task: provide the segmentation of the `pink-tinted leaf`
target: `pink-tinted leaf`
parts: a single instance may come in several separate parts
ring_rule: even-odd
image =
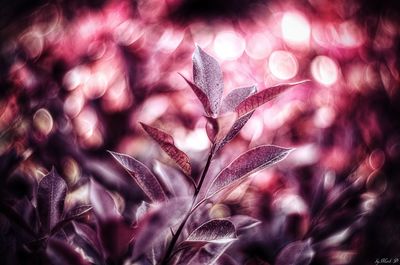
[[[172,136],[161,130],[150,126],[143,123],[140,123],[145,131],[157,142],[160,146],[176,163],[179,167],[187,176],[191,176],[191,166],[189,158],[184,152],[180,150],[174,145],[174,141]]]
[[[49,174],[42,178],[39,184],[38,192],[37,197],[37,205],[40,218],[42,225],[45,231],[49,231],[59,222],[63,212],[64,208],[64,202],[67,191],[67,185],[65,181],[57,174],[54,167]]]
[[[309,265],[311,262],[315,253],[311,245],[310,239],[306,241],[296,241],[289,244],[284,248],[281,251],[277,257],[275,264],[278,265]]]
[[[91,263],[86,260],[76,251],[75,251],[73,247],[67,243],[58,239],[50,238],[47,245],[46,253],[51,264],[66,265],[76,264],[77,265],[90,265]]]
[[[302,81],[277,85],[263,90],[255,94],[250,96],[246,99],[241,102],[236,108],[236,112],[237,112],[239,117],[241,117],[253,111],[260,106],[275,98],[283,92],[290,88],[294,86],[303,84],[309,81],[307,80],[303,81]]]
[[[216,143],[220,143],[226,136],[229,132],[237,120],[236,121],[237,115],[235,112],[228,112],[230,113],[225,113],[217,118],[213,118],[207,117],[208,122],[207,126],[210,131],[207,131],[207,133],[211,142]]]
[[[233,161],[225,168],[221,171],[211,184],[207,194],[208,194],[208,198],[220,191],[236,183],[238,183],[250,174],[272,165],[282,160],[287,156],[291,149],[289,149],[271,145],[262,145],[249,150],[241,155]]]
[[[209,100],[205,92],[201,89],[195,84],[182,75],[181,75],[184,79],[189,85],[199,100],[202,104],[205,112],[206,114],[211,116],[212,114],[212,112]]]
[[[257,90],[256,86],[250,86],[252,87],[248,87],[238,88],[233,90],[223,99],[219,113],[222,114],[224,113],[229,112],[235,111],[236,107],[248,97],[256,92]]]
[[[157,179],[153,174],[144,164],[133,158],[127,155],[109,151],[109,152],[115,159],[119,164],[123,166],[126,171],[130,174],[139,186],[149,198],[153,201],[163,201],[167,199],[167,197],[165,193]]]
[[[135,214],[136,220],[137,222],[143,218],[149,210],[151,205],[144,201],[142,201],[142,202],[138,208],[137,209]]]
[[[206,94],[209,101],[212,114],[217,114],[218,112],[224,88],[223,87],[223,75],[219,65],[217,61],[212,57],[206,53],[197,45],[195,51],[193,55],[193,75],[194,83]]]
[[[93,209],[96,215],[100,220],[105,221],[109,219],[118,218],[121,216],[118,212],[114,201],[110,194],[101,186],[93,180],[91,180],[89,190],[89,195],[90,201],[93,206]]]
[[[213,144],[214,142],[219,130],[219,127],[217,119],[212,117],[205,116],[206,120],[207,118],[206,128],[206,132],[209,139]]]
[[[215,219],[207,222],[203,224],[194,230],[187,238],[184,243],[186,244],[189,243],[199,244],[212,243],[218,243],[222,244],[230,242],[237,239],[235,226],[229,220],[223,219]]]
[[[72,223],[75,231],[77,235],[78,235],[92,247],[96,250],[98,254],[102,254],[103,250],[101,244],[98,239],[96,231],[94,230],[89,226],[85,224],[73,221]]]
[[[157,206],[153,209],[148,212],[145,217],[140,220],[137,227],[137,231],[136,235],[134,239],[135,243],[133,254],[133,259],[136,259],[150,248],[154,242],[174,225],[177,224],[184,218],[190,207],[191,198],[178,198],[169,201]]]

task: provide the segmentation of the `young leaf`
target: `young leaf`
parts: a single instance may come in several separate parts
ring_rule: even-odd
[[[203,224],[194,230],[187,238],[183,244],[192,243],[198,243],[202,244],[209,243],[218,243],[222,244],[230,242],[237,239],[235,226],[229,220],[223,219],[215,219],[207,222]]]
[[[147,251],[156,240],[166,231],[172,226],[180,222],[184,218],[190,207],[191,198],[177,198],[164,203],[160,205],[155,209],[151,210],[147,213],[145,217],[140,220],[137,227],[137,232],[135,238],[135,244],[133,252],[133,258],[134,260]]]
[[[53,168],[48,175],[42,178],[39,184],[37,198],[37,206],[41,222],[44,229],[48,232],[59,222],[63,212],[64,208],[64,202],[67,191],[67,185],[65,181],[57,174],[54,168]]]
[[[127,155],[109,151],[109,152],[119,164],[123,166],[126,171],[130,174],[139,186],[149,198],[153,201],[163,201],[167,199],[167,197],[165,193],[157,179],[153,174],[144,164],[133,158]]]
[[[46,253],[48,257],[50,264],[69,265],[73,264],[80,265],[87,265],[91,264],[91,263],[83,259],[83,258],[78,252],[74,250],[74,248],[65,242],[62,241],[57,239],[51,238],[50,238],[47,245]]]
[[[140,123],[145,131],[157,142],[160,146],[176,163],[179,167],[187,176],[191,176],[191,166],[189,158],[184,152],[180,150],[174,145],[174,141],[172,136],[161,130],[150,126],[143,123]]]
[[[306,241],[296,241],[289,244],[281,250],[276,259],[275,265],[309,265],[311,262],[315,253],[311,245],[310,239]]]
[[[241,102],[236,108],[236,112],[237,112],[239,117],[241,117],[253,111],[260,106],[275,98],[283,92],[290,88],[294,86],[303,84],[309,81],[307,80],[303,80],[305,81],[302,81],[291,83],[280,84],[263,90],[255,94],[250,96],[246,99]]]
[[[195,84],[182,75],[181,75],[184,79],[189,85],[199,100],[202,104],[205,112],[206,114],[212,116],[212,112],[209,100],[207,96],[203,90],[201,89]]]
[[[250,174],[272,165],[282,160],[287,156],[291,149],[288,149],[276,146],[270,145],[262,145],[249,150],[241,155],[233,161],[225,168],[221,171],[211,184],[211,185],[207,193],[209,198],[210,197],[229,186],[230,186],[241,181]]]
[[[203,51],[200,47],[196,45],[195,51],[193,55],[193,75],[194,83],[206,94],[210,104],[210,108],[213,115],[217,115],[223,92],[223,75],[219,65],[217,61],[212,57]]]
[[[238,88],[233,90],[223,99],[220,110],[219,109],[219,114],[221,114],[234,111],[239,104],[248,97],[256,92],[257,90],[256,86],[254,85],[255,86]]]

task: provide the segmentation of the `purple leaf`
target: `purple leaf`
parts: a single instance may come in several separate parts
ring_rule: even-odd
[[[194,83],[206,94],[210,104],[211,114],[216,115],[218,112],[224,88],[223,87],[223,75],[219,65],[217,61],[212,57],[203,51],[200,47],[196,45],[195,51],[193,55],[193,75]]]
[[[97,253],[101,255],[103,251],[102,252],[102,247],[97,236],[97,234],[95,230],[94,230],[89,226],[85,224],[76,222],[73,221],[72,223],[75,231],[77,235],[78,235],[92,247],[97,251]]]
[[[91,211],[93,207],[90,205],[81,205],[72,209],[66,214],[65,219],[70,219],[70,220],[78,218],[86,214],[90,211]]]
[[[93,204],[93,209],[96,215],[100,220],[105,221],[109,219],[118,218],[121,216],[118,212],[114,201],[110,194],[102,187],[98,183],[91,179],[90,185],[89,192],[89,196],[92,206]]]
[[[187,176],[191,176],[191,166],[189,158],[184,152],[180,150],[174,145],[174,141],[172,136],[161,130],[150,126],[143,123],[140,123],[145,131],[149,134],[149,136],[153,138],[160,146],[176,163],[179,167]]]
[[[66,265],[76,264],[77,265],[87,265],[92,264],[88,261],[83,259],[83,257],[76,251],[75,251],[73,247],[67,243],[57,239],[50,238],[47,245],[46,253],[51,264]]]
[[[137,258],[148,250],[157,239],[166,231],[168,231],[169,228],[178,223],[183,219],[189,210],[190,206],[191,198],[177,198],[164,203],[159,205],[154,209],[150,210],[145,217],[140,220],[137,227],[137,231],[136,235],[134,239],[135,243],[133,254],[133,259]]]
[[[243,101],[248,97],[256,92],[257,90],[256,85],[249,87],[238,88],[233,90],[224,98],[219,111],[219,114],[223,114],[223,113],[235,111],[236,107]]]
[[[43,227],[45,231],[49,231],[59,222],[63,212],[64,208],[64,202],[67,191],[67,185],[65,181],[57,174],[54,167],[49,174],[42,178],[39,184],[37,198],[37,205],[40,218]]]
[[[229,220],[223,219],[215,219],[207,222],[203,224],[194,230],[187,238],[183,244],[191,243],[189,244],[196,243],[204,244],[207,243],[218,243],[222,244],[230,242],[237,239],[235,226]]]
[[[149,198],[153,201],[163,201],[167,199],[167,197],[165,193],[157,179],[149,169],[142,163],[131,157],[127,155],[109,151],[110,154],[116,159],[119,164],[123,166],[133,178],[139,186]]]
[[[203,90],[201,89],[195,84],[182,75],[181,75],[184,79],[189,85],[199,100],[202,104],[205,112],[206,114],[211,116],[212,114],[212,112],[209,100],[207,96]]]
[[[144,201],[142,201],[142,203],[140,205],[137,209],[135,215],[137,223],[138,222],[144,217],[149,210],[151,205]]]
[[[310,240],[305,241],[296,241],[289,244],[281,250],[276,259],[275,265],[309,265],[311,262],[315,253],[312,248]]]
[[[242,230],[248,229],[256,226],[260,224],[261,222],[261,221],[246,215],[236,215],[229,218],[229,219],[235,226],[237,230],[237,231]]]
[[[253,111],[260,106],[275,98],[283,92],[290,88],[294,86],[303,84],[309,81],[307,80],[303,80],[305,81],[302,81],[291,83],[280,84],[263,90],[255,94],[250,96],[246,99],[241,102],[236,108],[236,112],[237,112],[239,117],[241,117]]]
[[[249,150],[241,155],[233,161],[225,168],[221,171],[211,184],[211,185],[207,193],[209,198],[210,197],[222,190],[236,183],[239,183],[246,177],[250,174],[272,165],[282,160],[287,156],[291,149],[288,149],[276,146],[270,145],[262,145]]]
[[[187,264],[190,265],[204,264],[209,265],[213,265],[218,264],[219,259],[230,246],[233,242],[230,242],[226,244],[208,244],[204,247],[200,249],[197,253]]]

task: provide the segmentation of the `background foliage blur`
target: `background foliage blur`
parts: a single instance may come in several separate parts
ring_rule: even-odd
[[[191,77],[191,55],[196,43],[219,61],[224,72],[225,94],[234,88],[256,84],[260,90],[278,83],[306,79],[314,81],[305,89],[292,89],[273,103],[261,107],[213,166],[211,174],[215,173],[249,146],[265,143],[297,147],[287,160],[276,168],[263,171],[231,195],[228,200],[210,209],[210,216],[222,217],[237,213],[247,213],[263,221],[261,233],[251,235],[231,251],[239,250],[242,261],[251,256],[255,265],[262,260],[272,263],[279,248],[291,240],[302,238],[312,226],[321,245],[312,264],[371,264],[377,258],[398,257],[400,252],[400,167],[399,32],[400,26],[398,1],[316,0],[300,1],[250,0],[246,1],[174,0],[105,1],[101,0],[69,1],[0,1],[0,151],[1,189],[13,194],[12,201],[34,196],[36,183],[53,165],[69,184],[68,205],[87,200],[88,177],[92,177],[113,192],[125,216],[133,215],[130,205],[136,204],[144,197],[131,178],[114,165],[105,150],[113,150],[135,156],[153,167],[156,159],[168,163],[168,158],[142,133],[138,121],[157,125],[173,135],[178,146],[192,156],[195,170],[201,171],[209,144],[204,127],[206,123],[199,102],[178,73]],[[316,220],[313,210],[319,208],[318,203],[333,201],[350,187],[354,188],[354,196],[341,203],[331,212]],[[318,201],[318,186],[328,194],[325,200]]]

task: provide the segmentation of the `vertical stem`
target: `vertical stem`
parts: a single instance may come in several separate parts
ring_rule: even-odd
[[[192,204],[188,212],[175,233],[172,238],[165,255],[162,261],[161,260],[161,265],[167,265],[172,256],[176,244],[182,231],[192,212],[192,209],[195,204],[196,201],[199,193],[203,184],[211,163],[213,157],[215,145],[213,145],[208,156],[208,158],[206,164],[204,168],[198,184],[197,187],[194,192]]]

